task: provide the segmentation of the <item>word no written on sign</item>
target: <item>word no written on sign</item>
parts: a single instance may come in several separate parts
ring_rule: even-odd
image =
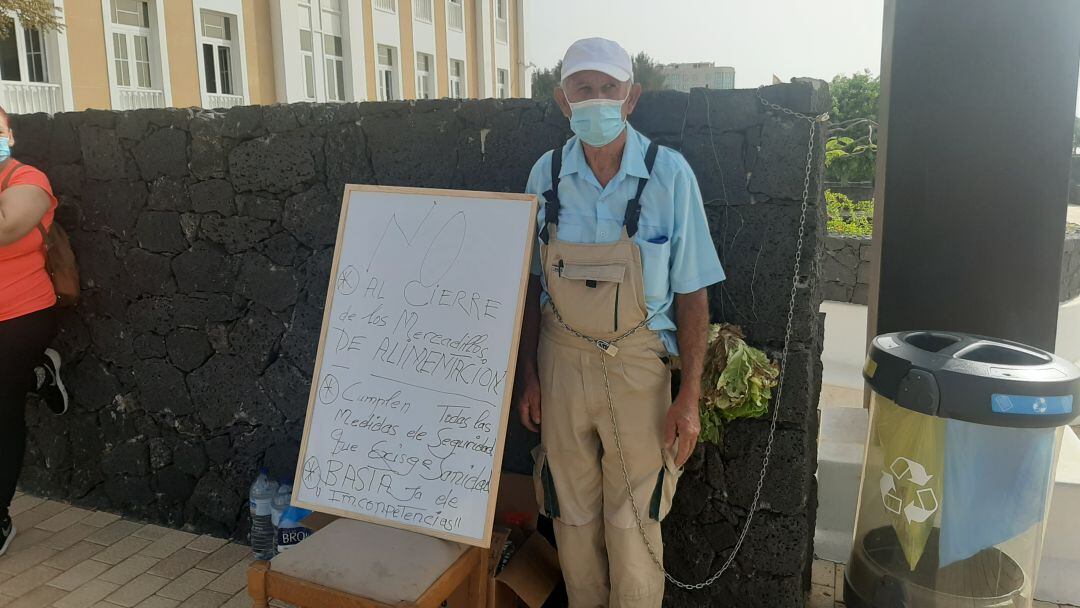
[[[529,195],[371,186],[346,186],[294,491],[294,505],[480,546],[489,543],[537,209],[535,197]]]

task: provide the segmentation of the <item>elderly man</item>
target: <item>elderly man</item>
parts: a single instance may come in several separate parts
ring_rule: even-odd
[[[681,468],[695,446],[700,429],[698,404],[708,321],[707,287],[725,278],[711,239],[699,189],[691,168],[680,154],[651,142],[626,123],[642,92],[633,81],[631,57],[619,44],[598,37],[576,41],[566,52],[555,98],[575,135],[564,145],[544,155],[533,168],[526,190],[544,197],[538,220],[539,253],[534,262],[525,313],[519,362],[518,403],[523,425],[541,433],[541,446],[534,452],[537,498],[542,512],[554,519],[560,559],[572,608],[604,606],[657,607],[662,603],[664,584],[660,522],[668,511]],[[683,380],[677,397],[672,403],[667,354],[681,354]]]

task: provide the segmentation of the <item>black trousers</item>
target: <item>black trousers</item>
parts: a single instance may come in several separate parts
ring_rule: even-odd
[[[0,519],[4,518],[14,494],[23,462],[26,440],[25,412],[27,393],[35,388],[34,368],[42,361],[42,355],[55,336],[57,331],[54,310],[50,308],[0,322]]]

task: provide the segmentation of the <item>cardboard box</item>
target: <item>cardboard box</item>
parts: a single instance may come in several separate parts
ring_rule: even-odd
[[[544,603],[561,580],[561,573],[555,548],[541,535],[535,532],[538,514],[532,478],[528,476],[504,473],[501,477],[495,512],[496,527],[493,532],[490,559],[491,565],[489,569],[494,576],[490,581],[488,593],[488,608],[541,608]],[[504,525],[506,513],[521,513],[527,516],[522,530],[513,530]],[[515,552],[501,571],[495,572],[502,555],[502,548],[508,539],[514,544]]]

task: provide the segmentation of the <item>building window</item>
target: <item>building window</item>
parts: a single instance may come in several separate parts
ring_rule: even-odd
[[[328,101],[346,101],[345,86],[344,49],[341,0],[321,0],[321,30],[323,34],[323,51],[325,59],[326,96]]]
[[[508,37],[507,0],[495,0],[496,26],[495,36],[497,41],[503,43],[508,43]]]
[[[299,2],[300,40],[300,52],[305,81],[305,95],[307,99],[312,101],[316,99],[315,71],[315,63],[313,43],[313,33],[311,24],[312,14],[310,5],[305,2]]]
[[[324,34],[324,46],[326,58],[327,99],[331,101],[345,101],[344,64],[342,38],[334,35]]]
[[[452,30],[462,32],[464,27],[464,17],[463,0],[448,0],[447,4],[448,18],[448,27]]]
[[[206,93],[213,95],[223,95],[234,96],[238,95],[234,63],[234,40],[235,22],[233,17],[225,14],[203,10],[201,14],[202,28],[201,46]],[[211,100],[212,107],[218,107],[222,100]]]
[[[397,13],[397,0],[373,0],[373,5],[375,9],[393,13]]]
[[[21,82],[48,83],[48,61],[44,36],[37,30],[17,27],[13,20],[8,22],[3,37],[0,41],[0,79],[10,81]],[[21,50],[19,47],[20,37],[23,44]]]
[[[151,45],[151,18],[149,2],[145,0],[112,0],[112,46],[116,85],[122,87],[133,87],[143,89],[153,89],[155,85],[155,77],[152,70]]]
[[[503,99],[508,97],[508,74],[507,70],[501,69],[497,69],[497,98]]]
[[[395,70],[394,66],[395,62],[396,51],[393,47],[382,45],[378,46],[377,76],[378,100],[381,101],[393,100],[397,98],[395,88]]]
[[[43,83],[48,81],[46,52],[43,37],[40,31],[33,29],[25,29],[24,36],[28,74],[28,80],[31,82]]]
[[[416,20],[428,23],[433,23],[433,13],[432,0],[413,0],[413,13]]]
[[[417,86],[416,95],[417,99],[430,99],[432,95],[432,59],[431,55],[423,53],[417,53]]]
[[[464,61],[451,59],[449,66],[449,93],[451,98],[463,99],[463,93],[465,89],[464,70]]]

